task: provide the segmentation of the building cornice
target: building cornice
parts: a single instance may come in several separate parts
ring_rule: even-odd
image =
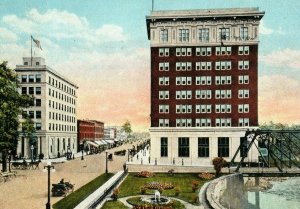
[[[20,65],[16,65],[16,67],[15,71],[18,72],[25,72],[29,71],[38,72],[48,72],[57,77],[63,80],[64,81],[77,89],[79,88],[78,86],[60,74],[59,73],[48,66],[46,65],[34,66]]]

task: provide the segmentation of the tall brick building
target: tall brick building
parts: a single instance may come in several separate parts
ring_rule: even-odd
[[[163,164],[206,165],[211,163],[212,158],[219,156],[225,157],[229,161],[240,144],[246,145],[247,140],[243,138],[246,129],[258,127],[258,63],[259,23],[264,14],[256,8],[237,8],[235,9],[193,10],[167,11],[154,11],[146,18],[148,37],[151,49],[151,159]],[[258,156],[255,150],[251,150],[247,160],[256,161]]]

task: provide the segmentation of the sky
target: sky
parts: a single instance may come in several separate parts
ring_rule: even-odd
[[[109,125],[121,125],[128,119],[131,123],[134,131],[147,131],[150,123],[150,44],[147,38],[145,16],[150,14],[152,6],[152,0],[43,0],[0,0],[0,62],[6,59],[11,67],[22,63],[22,57],[30,55],[30,36],[40,40],[43,50],[34,49],[34,54],[46,58],[46,64],[78,85],[78,118],[100,120]],[[260,26],[259,61],[259,123],[263,124],[272,121],[277,123],[300,124],[300,47],[299,0],[165,0],[154,0],[154,10],[212,9],[221,8],[259,7],[260,11],[266,11]]]

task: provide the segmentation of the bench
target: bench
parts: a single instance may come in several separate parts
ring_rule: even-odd
[[[4,180],[4,182],[6,182],[8,178],[12,176],[16,177],[17,172],[16,171],[12,171],[10,172],[2,172],[1,175]]]

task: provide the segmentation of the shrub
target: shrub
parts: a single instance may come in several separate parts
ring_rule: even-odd
[[[142,187],[140,189],[141,194],[145,194],[147,189],[148,188]]]
[[[199,181],[195,180],[192,180],[192,191],[194,192],[198,189],[199,185]]]
[[[141,177],[148,178],[153,176],[153,173],[152,173],[148,171],[142,171],[136,174],[137,177]]]
[[[118,198],[119,193],[119,189],[117,188],[115,189],[114,189],[111,197],[115,200],[119,199]]]
[[[215,176],[213,174],[209,173],[202,173],[198,175],[199,177],[200,178],[208,180],[213,179]]]
[[[218,177],[221,172],[222,167],[226,166],[227,164],[226,160],[225,160],[221,157],[215,157],[212,162],[213,163],[216,174],[216,177]]]

